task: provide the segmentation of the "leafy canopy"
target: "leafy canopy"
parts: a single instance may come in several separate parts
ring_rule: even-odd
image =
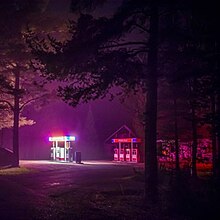
[[[59,80],[64,82],[64,86],[59,87],[59,94],[65,101],[74,106],[81,102],[87,102],[99,98],[104,98],[108,93],[112,97],[116,94],[130,90],[136,90],[140,85],[145,88],[144,81],[146,74],[146,65],[140,57],[147,53],[147,48],[148,32],[147,28],[148,24],[148,8],[146,3],[140,0],[135,2],[133,1],[126,1],[119,7],[114,16],[110,18],[104,17],[95,18],[91,15],[85,14],[81,14],[77,21],[70,22],[70,29],[71,39],[64,42],[58,42],[55,38],[50,36],[46,39],[41,39],[29,29],[26,39],[36,58],[33,63],[34,69],[40,69],[49,80]],[[115,87],[119,87],[119,90],[114,90]]]

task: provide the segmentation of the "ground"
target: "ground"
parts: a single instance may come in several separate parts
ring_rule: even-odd
[[[85,161],[81,164],[71,163],[59,163],[48,161],[21,161],[19,168],[4,169],[0,170],[0,211],[2,220],[33,219],[77,219],[95,219],[161,219],[219,219],[218,209],[219,205],[219,195],[218,188],[211,180],[203,178],[192,182],[189,177],[185,175],[183,181],[177,183],[176,178],[172,173],[163,171],[159,173],[159,196],[157,204],[144,200],[143,164],[129,164],[116,162],[100,161]]]

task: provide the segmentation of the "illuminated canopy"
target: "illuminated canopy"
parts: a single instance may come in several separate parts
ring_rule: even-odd
[[[112,143],[132,143],[130,142],[135,143],[141,142],[141,139],[139,138],[122,138],[118,139],[112,139]]]
[[[49,137],[49,141],[75,141],[75,136],[58,136],[56,137]]]

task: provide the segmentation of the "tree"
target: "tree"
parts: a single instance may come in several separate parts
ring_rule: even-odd
[[[145,116],[144,111],[146,100],[145,101],[146,98],[145,93],[140,89],[140,90],[135,92],[131,91],[130,92],[123,95],[120,99],[121,102],[126,108],[130,113],[132,116],[132,121],[131,125],[133,129],[132,129],[137,136],[137,137],[141,138],[141,144],[139,148],[140,156],[140,161],[142,162],[146,161],[144,159],[145,153],[144,148],[145,144],[144,131],[144,122]]]
[[[110,97],[132,90],[135,92],[141,87],[146,96],[145,117],[145,156],[146,193],[150,193],[152,196],[156,194],[157,182],[157,159],[156,140],[157,128],[156,124],[157,120],[157,88],[158,78],[162,76],[162,73],[165,67],[170,64],[176,71],[171,69],[169,74],[173,81],[181,78],[185,80],[200,74],[203,64],[201,56],[198,56],[198,49],[201,45],[196,42],[198,36],[188,24],[192,24],[192,14],[193,8],[190,1],[186,4],[181,1],[138,1],[124,0],[112,18],[104,17],[94,18],[90,15],[81,13],[77,22],[71,22],[70,32],[73,37],[65,42],[60,42],[51,36],[47,40],[39,38],[31,32],[27,33],[26,39],[36,58],[34,63],[34,67],[41,70],[47,79],[58,80],[65,82],[65,86],[59,88],[59,95],[70,105],[75,106],[82,102],[88,102],[95,99],[105,97],[110,94]],[[173,57],[177,54],[178,65],[174,65],[174,60],[171,61],[166,58],[169,53],[173,53]],[[141,63],[137,57],[142,54],[147,56],[146,62]],[[119,86],[119,90],[111,89]],[[196,151],[193,151],[194,159]]]
[[[218,28],[216,28],[216,23],[219,19],[219,14],[217,8],[217,2],[213,2],[213,3],[205,7],[204,3],[200,6],[199,10],[195,10],[195,16],[197,19],[198,34],[199,44],[204,45],[201,49],[203,61],[206,65],[203,70],[203,74],[206,78],[204,87],[206,88],[206,96],[209,101],[211,110],[209,114],[205,114],[207,121],[211,126],[210,134],[212,139],[213,151],[213,172],[216,178],[220,180],[220,129],[219,122],[220,114],[219,110],[220,102],[220,94],[219,85],[220,81],[219,72],[219,66],[220,42],[220,33]]]
[[[213,163],[215,168],[215,149],[216,142],[215,144],[218,124],[217,116],[218,114],[214,106],[217,105],[214,103],[218,96],[219,92],[218,86],[216,86],[219,82],[219,31],[216,27],[215,23],[219,18],[219,14],[216,8],[218,3],[212,1],[212,4],[206,4],[206,2],[201,3],[200,1],[194,1],[192,2],[187,2],[188,6],[186,8],[187,17],[188,22],[185,22],[185,31],[182,35],[182,38],[178,38],[179,42],[178,44],[180,49],[178,50],[182,60],[178,63],[179,70],[177,75],[174,75],[176,79],[189,82],[190,97],[189,95],[192,120],[193,140],[192,160],[193,172],[193,176],[196,176],[196,162],[197,140],[198,136],[197,133],[197,129],[201,119],[201,109],[203,110],[203,114],[207,114],[207,103],[209,103],[212,110],[212,116],[209,120],[209,123],[212,124],[212,133],[211,133],[213,145]],[[204,82],[204,78],[208,76],[212,80]],[[210,84],[209,91],[203,88],[207,87],[207,82],[209,86]],[[201,84],[202,80],[204,84]]]
[[[29,1],[3,1],[0,6],[1,16],[1,20],[0,24],[2,33],[0,38],[1,46],[1,51],[0,55],[1,59],[0,68],[1,82],[1,96],[0,101],[6,110],[13,112],[13,151],[14,157],[13,166],[19,166],[19,120],[25,118],[20,118],[20,114],[25,106],[40,98],[45,91],[43,89],[43,84],[39,78],[33,72],[29,63],[30,55],[28,52],[23,38],[22,31],[23,26],[27,18],[39,3],[43,1],[37,1],[33,4]],[[27,121],[25,122],[29,123],[32,121]]]
[[[0,110],[0,130],[4,128],[11,128],[13,127],[13,123],[14,119],[13,116],[9,110],[3,109],[4,110]],[[36,124],[34,123],[36,122],[31,119],[26,119],[28,118],[24,116],[20,116],[19,123],[20,126],[31,125]]]
[[[8,82],[11,88],[6,89],[6,88],[1,89],[1,95],[0,101],[4,107],[9,113],[13,112],[13,149],[14,157],[13,166],[19,166],[19,122],[22,122],[24,125],[24,117],[20,117],[22,110],[28,105],[38,100],[39,101],[47,97],[47,93],[45,89],[43,89],[43,85],[39,83],[35,80],[36,76],[34,76],[32,72],[28,68],[24,70],[21,66],[14,65],[2,70],[2,74],[6,73],[8,77]],[[27,124],[33,124],[33,121],[27,120],[26,121]]]
[[[137,86],[141,86],[146,92],[146,86],[148,91],[146,94],[147,98],[146,115],[145,121],[146,127],[146,145],[145,149],[146,155],[146,192],[155,195],[157,186],[157,166],[156,143],[157,90],[157,36],[158,22],[157,1],[151,2],[135,1],[124,1],[113,18],[101,18],[95,19],[90,15],[86,15],[82,14],[76,23],[72,22],[72,26],[71,30],[72,35],[72,39],[63,43],[58,42],[53,38],[49,38],[51,44],[48,49],[46,41],[40,41],[30,33],[26,39],[37,58],[39,63],[35,63],[35,67],[42,67],[41,71],[44,71],[45,76],[49,79],[70,80],[70,83],[64,87],[59,89],[60,96],[70,105],[75,106],[80,102],[87,102],[99,98],[104,98],[109,92],[111,97],[115,95],[111,89],[116,86],[120,88],[123,93],[131,89],[135,90]],[[148,52],[148,70],[146,65],[139,62],[136,56]],[[135,38],[131,37],[135,34]]]

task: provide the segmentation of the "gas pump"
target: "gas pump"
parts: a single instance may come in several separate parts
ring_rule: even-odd
[[[125,160],[124,155],[124,148],[121,148],[120,151],[119,157],[120,161],[124,161]]]
[[[58,142],[59,148],[59,156],[58,160],[61,161],[65,161],[65,147],[63,142]]]
[[[141,143],[141,139],[139,138],[115,138],[117,139],[112,139],[112,143],[117,144],[118,144],[119,161],[134,162],[139,162],[139,150],[138,152],[139,143]],[[114,160],[116,160],[118,154],[114,150]]]
[[[65,151],[66,157],[66,161],[69,161],[69,154],[70,142],[65,142]]]
[[[72,153],[73,155],[71,144],[72,143],[68,141],[67,143],[66,141],[66,148],[65,146],[66,150],[66,161],[72,162],[73,161],[73,157]]]
[[[50,159],[53,160],[54,160],[53,155],[54,155],[53,151],[53,147],[51,147]]]
[[[130,149],[128,147],[125,151],[126,155],[126,161],[129,162],[131,161]]]
[[[118,149],[116,147],[114,150],[114,161],[118,161],[119,160],[118,153]]]
[[[51,149],[51,160],[55,160],[56,158],[56,149],[55,142],[53,142]]]
[[[69,162],[73,161],[72,149],[71,142],[75,141],[75,137],[73,136],[61,136],[57,137],[49,137],[49,141],[53,142],[52,143],[51,152],[51,160],[53,160],[63,162]]]
[[[66,161],[69,161],[70,163],[70,158],[69,155],[70,157],[69,153],[69,149],[66,149]]]
[[[132,162],[138,162],[138,149],[133,149],[132,152]]]
[[[60,156],[60,147],[56,146],[56,152],[55,150],[56,154],[56,160],[60,161],[59,160]]]

